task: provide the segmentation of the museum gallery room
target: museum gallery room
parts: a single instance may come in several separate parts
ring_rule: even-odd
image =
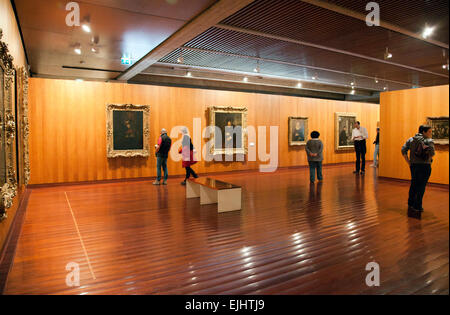
[[[370,295],[449,295],[449,4],[443,0],[206,0],[0,0],[0,295],[162,295],[187,296]]]

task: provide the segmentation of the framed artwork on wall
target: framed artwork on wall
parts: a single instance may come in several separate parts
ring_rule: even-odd
[[[448,116],[444,116],[442,117],[428,117],[427,120],[427,125],[431,126],[433,130],[433,142],[436,144],[444,145],[448,145],[449,143],[449,118]]]
[[[107,158],[126,157],[148,157],[150,154],[149,143],[150,129],[149,124],[150,110],[150,106],[146,105],[120,104],[107,104]]]
[[[2,37],[2,31],[0,28],[0,191],[0,221],[7,219],[7,210],[13,205],[13,200],[17,193],[16,160],[16,133],[15,102],[15,74],[12,57],[9,53],[7,45],[1,41]]]
[[[306,117],[289,117],[288,124],[289,132],[289,136],[288,140],[289,146],[297,146],[306,145],[306,143],[308,139],[308,118]]]
[[[352,131],[355,124],[357,120],[357,115],[354,113],[349,113],[335,112],[335,150],[348,150],[354,148],[354,143],[352,140]]]
[[[215,127],[211,134],[212,139],[213,139],[210,151],[212,155],[228,154],[226,155],[237,154],[247,154],[247,137],[246,133],[247,127],[247,108],[239,107],[222,107],[214,106],[209,108],[210,126],[215,126]]]

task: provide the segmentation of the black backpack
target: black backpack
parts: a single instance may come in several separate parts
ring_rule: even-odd
[[[428,145],[424,143],[426,142],[422,139],[419,140],[415,139],[414,139],[415,147],[414,154],[418,157],[423,160],[428,160],[430,156],[432,148]]]

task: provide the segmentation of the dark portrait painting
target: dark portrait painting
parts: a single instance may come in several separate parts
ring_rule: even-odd
[[[344,149],[353,148],[354,144],[352,140],[352,131],[357,120],[356,114],[348,113],[336,113],[336,149],[339,150]]]
[[[304,117],[289,117],[289,144],[290,146],[299,145],[306,145],[306,143],[308,136],[308,118]]]
[[[449,144],[449,117],[428,117],[427,120],[427,125],[431,126],[432,128],[432,134],[433,142],[436,144]]]
[[[215,144],[216,148],[239,149],[243,149],[242,136],[242,113],[226,113],[217,112],[215,115],[215,121],[216,125],[221,131],[221,138],[217,137],[215,139]]]
[[[6,182],[6,162],[5,153],[6,155],[5,148],[5,139],[4,134],[5,136],[3,121],[4,123],[4,97],[3,93],[4,89],[4,74],[3,69],[4,68],[0,67],[0,124],[1,128],[0,133],[0,189]]]
[[[129,111],[113,110],[113,128],[114,150],[143,150],[143,111]]]
[[[107,154],[108,158],[125,157],[148,157],[150,153],[149,143],[150,129],[149,121],[150,121],[150,105],[120,104],[107,104]]]
[[[212,136],[214,137],[213,144],[210,148],[211,154],[246,154],[247,152],[246,144],[247,140],[246,134],[247,122],[247,108],[243,107],[226,107],[215,106],[209,107],[210,125],[215,127],[215,130]]]

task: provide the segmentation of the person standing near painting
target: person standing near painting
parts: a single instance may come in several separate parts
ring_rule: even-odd
[[[158,140],[158,144],[155,147],[156,154],[157,160],[157,178],[153,185],[160,185],[162,177],[161,171],[161,167],[164,172],[164,179],[162,183],[163,185],[167,185],[168,173],[167,162],[168,156],[171,146],[171,141],[170,137],[168,137],[166,129],[163,128],[161,131],[161,134]]]
[[[432,138],[432,127],[425,125],[421,125],[417,134],[413,137],[409,138],[401,150],[403,157],[410,167],[411,175],[411,182],[408,201],[408,216],[420,219],[423,211],[422,201],[427,183],[431,174],[431,170],[432,158],[435,154],[434,144]],[[410,151],[410,156],[408,159],[408,151]]]
[[[193,165],[197,163],[194,158],[194,149],[191,138],[188,134],[188,130],[187,128],[183,128],[182,130],[183,136],[182,142],[182,146],[179,151],[180,154],[182,154],[182,167],[186,169],[186,175],[185,180],[180,184],[182,185],[186,185],[186,181],[190,178],[191,174],[194,178],[198,178],[198,176],[195,172],[191,167]]]
[[[376,139],[373,144],[375,145],[375,147],[373,163],[371,166],[376,168],[378,167],[379,149],[379,139],[380,129],[381,128],[377,127],[377,134]]]
[[[314,130],[311,134],[311,139],[307,141],[306,147],[306,151],[309,165],[310,169],[310,183],[314,185],[315,179],[315,174],[317,170],[317,177],[320,183],[323,179],[322,171],[323,151],[323,144],[321,140],[319,140],[320,133]]]
[[[365,174],[365,155],[367,151],[366,144],[366,139],[368,139],[368,134],[367,129],[361,126],[359,121],[355,122],[355,127],[352,131],[352,140],[354,141],[354,145],[356,154],[356,170],[352,173],[357,174],[361,173],[362,175]]]

